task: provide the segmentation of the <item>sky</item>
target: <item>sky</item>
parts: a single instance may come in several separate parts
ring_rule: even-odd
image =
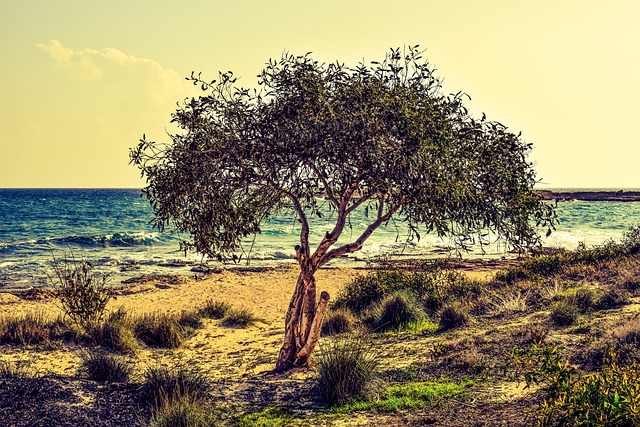
[[[382,59],[389,48],[419,44],[443,81],[445,93],[466,92],[472,98],[468,104],[472,114],[501,122],[534,146],[530,159],[535,164],[540,188],[640,188],[640,127],[637,120],[640,89],[640,1],[545,0],[529,1],[499,0],[402,0],[388,1],[366,0],[172,1],[0,0],[0,188],[139,188],[145,185],[136,168],[128,164],[128,152],[144,134],[151,140],[169,141],[171,114],[182,99],[202,94],[184,78],[194,71],[214,79],[220,71],[233,70],[241,86],[255,87],[258,73],[270,58],[278,59],[284,51],[299,55],[309,52],[320,62],[340,61],[349,64]]]

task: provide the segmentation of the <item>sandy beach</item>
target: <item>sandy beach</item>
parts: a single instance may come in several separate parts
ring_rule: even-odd
[[[229,378],[249,372],[267,371],[273,368],[284,330],[284,317],[298,273],[296,265],[284,265],[273,269],[247,272],[224,270],[199,279],[182,276],[164,276],[155,279],[146,278],[137,283],[119,286],[107,307],[107,312],[122,307],[132,314],[159,312],[179,314],[203,306],[208,299],[229,303],[234,308],[251,310],[261,320],[256,326],[246,329],[222,328],[220,321],[210,320],[175,354],[183,361],[189,363],[195,361],[212,379]],[[79,358],[78,349],[72,347],[42,352],[17,349],[3,355],[3,360],[22,361],[29,360],[30,369],[36,372],[51,374],[70,374],[76,369]],[[18,315],[30,312],[44,312],[54,316],[61,312],[59,302],[44,291],[33,293],[27,300],[10,293],[0,293],[0,315]],[[318,288],[336,296],[340,287],[367,271],[345,268],[321,269],[317,274]],[[141,350],[136,356],[136,366],[141,370],[148,364],[154,362],[156,350]]]

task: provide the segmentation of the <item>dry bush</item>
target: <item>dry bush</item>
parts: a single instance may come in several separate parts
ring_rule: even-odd
[[[106,286],[108,276],[95,274],[91,265],[85,260],[76,261],[72,255],[63,260],[54,262],[55,278],[53,278],[56,295],[59,299],[64,313],[75,323],[84,327],[97,324],[102,319],[108,302],[113,294]]]
[[[134,332],[136,337],[145,344],[153,347],[168,348],[177,348],[181,346],[185,338],[185,333],[184,329],[180,324],[177,317],[173,314],[154,312],[152,313],[146,313],[138,317],[134,321]]]
[[[357,319],[351,312],[351,311],[345,308],[338,309],[329,311],[323,322],[321,334],[323,336],[328,336],[352,332],[357,324]]]
[[[229,304],[225,302],[208,299],[203,307],[199,309],[201,317],[213,319],[222,319],[231,308]]]
[[[128,381],[131,373],[131,366],[127,364],[123,358],[118,356],[102,352],[90,352],[82,354],[82,363],[80,371],[88,376],[92,380],[102,382],[114,382],[123,383]]]
[[[494,315],[509,315],[515,313],[520,313],[526,311],[528,307],[527,302],[530,293],[520,292],[504,295],[496,295],[495,299],[490,302],[491,310]]]
[[[91,340],[97,345],[124,353],[135,353],[138,348],[138,344],[133,329],[133,320],[122,306],[115,311],[109,314],[104,321],[97,325],[88,327],[87,332]]]
[[[40,311],[30,312],[14,316],[8,315],[0,316],[0,344],[10,344],[27,345],[48,343],[52,337],[52,322],[44,312]]]
[[[466,326],[470,320],[467,308],[460,304],[447,304],[440,310],[439,317],[440,318],[439,325],[439,330],[447,330]]]
[[[640,316],[630,320],[624,324],[616,328],[612,331],[612,335],[618,342],[640,346]]]
[[[378,376],[377,372],[379,361],[377,356],[369,343],[365,342],[363,336],[349,335],[334,339],[325,341],[320,347],[314,359],[318,376],[316,386],[321,399],[330,404],[337,404],[344,403],[352,399],[368,397],[378,392],[375,388],[378,383]]]
[[[255,316],[252,311],[247,308],[241,309],[230,309],[228,310],[224,319],[221,324],[226,327],[239,328],[245,328],[253,325],[262,320]]]
[[[402,329],[412,323],[418,322],[426,318],[426,314],[421,306],[412,295],[406,292],[396,292],[384,298],[379,305],[374,311],[375,315],[375,327],[376,331],[385,331]]]

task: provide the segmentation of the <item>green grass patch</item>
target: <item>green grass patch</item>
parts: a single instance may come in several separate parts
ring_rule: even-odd
[[[271,408],[267,408],[259,412],[250,413],[243,416],[236,425],[238,427],[282,427],[290,425],[292,423],[293,419],[292,415],[278,408],[272,407]]]
[[[424,408],[427,404],[441,398],[453,397],[462,393],[474,385],[473,381],[469,380],[464,382],[438,381],[412,382],[390,386],[386,391],[385,398],[378,400],[362,401],[364,400],[353,400],[332,408],[332,412],[337,413],[345,413],[374,410],[382,412],[396,412],[400,410],[408,410]]]

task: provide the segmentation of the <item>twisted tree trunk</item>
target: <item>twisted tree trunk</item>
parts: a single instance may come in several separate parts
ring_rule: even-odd
[[[338,204],[338,214],[335,228],[326,234],[312,256],[309,247],[309,226],[307,218],[297,198],[289,194],[296,210],[302,226],[300,237],[301,245],[295,247],[296,255],[301,271],[296,284],[287,313],[285,323],[285,338],[276,363],[276,371],[282,371],[295,367],[308,367],[309,358],[315,347],[320,336],[322,323],[330,296],[323,290],[317,303],[315,272],[324,265],[334,259],[361,249],[364,242],[377,227],[389,220],[398,207],[390,206],[385,213],[385,204],[383,199],[379,200],[377,217],[354,242],[330,250],[331,246],[337,242],[346,224],[346,217],[368,198],[362,197],[351,202],[350,206],[351,195],[356,187],[354,186]]]
[[[293,367],[304,367],[308,366],[309,357],[313,351],[319,338],[324,316],[330,296],[327,292],[322,291],[319,301],[316,306],[316,287],[314,275],[314,271],[310,269],[303,269],[299,275],[286,317],[285,324],[285,338],[276,365],[276,371],[283,371]]]

